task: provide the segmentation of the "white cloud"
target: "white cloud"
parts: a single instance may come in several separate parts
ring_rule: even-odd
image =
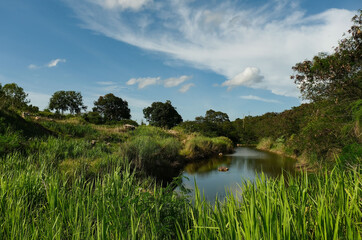
[[[66,59],[53,59],[55,60],[51,60],[47,65],[47,67],[51,68],[56,66],[59,65],[57,64],[61,62],[65,63],[66,61]]]
[[[260,101],[264,102],[273,103],[280,103],[280,101],[271,99],[267,99],[252,95],[249,95],[245,96],[240,96],[241,99],[252,100]]]
[[[151,77],[137,78],[133,78],[129,79],[126,83],[128,85],[133,85],[138,84],[138,88],[141,89],[151,85],[162,85],[167,88],[174,87],[178,86],[184,82],[192,78],[193,77],[189,76],[183,75],[184,76],[177,77],[173,77],[162,80],[161,77]]]
[[[169,79],[164,80],[164,86],[167,87],[175,87],[190,79],[191,77],[192,76],[188,76],[184,75],[180,77],[167,78]]]
[[[192,83],[188,83],[190,84],[183,85],[179,90],[179,92],[184,93],[185,93],[192,87],[196,85]]]
[[[99,85],[103,85],[104,86],[110,85],[114,85],[117,83],[110,81],[101,81],[99,82],[95,82]]]
[[[238,86],[257,87],[259,83],[261,83],[264,77],[260,75],[260,71],[258,68],[254,67],[247,67],[244,71],[238,74],[232,78],[222,83],[222,86],[227,86],[229,90],[234,87]]]
[[[145,10],[141,8],[136,12],[123,12],[124,8],[116,9],[118,1],[110,1],[107,8],[98,8],[99,0],[84,0],[72,1],[68,0],[69,5],[73,8],[83,23],[83,27],[87,28],[111,38],[136,46],[140,48],[165,54],[173,61],[178,60],[200,69],[208,69],[224,76],[230,80],[251,66],[258,68],[263,73],[264,79],[256,85],[248,85],[269,90],[276,94],[291,96],[299,95],[298,89],[289,77],[292,73],[291,67],[297,63],[307,58],[311,58],[319,52],[329,52],[351,25],[350,19],[356,13],[351,11],[339,9],[330,9],[320,13],[307,16],[304,10],[299,8],[292,0],[273,1],[257,8],[247,8],[236,4],[240,1],[225,0],[221,3],[210,6],[205,5],[206,1],[196,5],[194,1],[173,0],[151,5]]]
[[[140,9],[147,4],[151,2],[151,0],[89,0],[107,9],[122,9],[122,10],[126,9],[130,9],[136,11]]]
[[[160,77],[147,77],[145,78],[133,78],[126,82],[127,85],[131,85],[138,84],[138,88],[141,89],[146,87],[146,86],[159,84],[160,80]]]
[[[46,67],[48,68],[52,68],[55,67],[61,62],[65,63],[66,61],[66,59],[58,59],[60,58],[52,60],[48,63],[43,65],[44,66],[39,66],[35,64],[32,64],[28,65],[28,69],[35,70],[33,69],[38,69]]]

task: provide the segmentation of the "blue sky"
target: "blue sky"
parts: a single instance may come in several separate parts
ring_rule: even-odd
[[[93,107],[93,103],[99,96],[112,93],[128,101],[133,119],[140,122],[143,118],[142,109],[153,102],[170,100],[185,120],[192,120],[197,116],[204,115],[208,108],[225,112],[233,119],[247,115],[258,115],[268,112],[279,112],[300,104],[299,91],[289,76],[293,73],[291,67],[296,63],[312,57],[319,52],[330,52],[351,25],[350,19],[362,5],[359,0],[323,0],[319,1],[303,0],[298,1],[280,0],[267,1],[237,0],[172,0],[166,1],[146,0],[1,0],[0,8],[0,84],[15,82],[28,93],[32,104],[45,108],[51,95],[57,90],[71,90],[80,91],[89,110]]]

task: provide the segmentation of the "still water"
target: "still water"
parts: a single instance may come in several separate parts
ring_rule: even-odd
[[[275,154],[258,150],[251,147],[238,147],[233,154],[221,156],[216,156],[210,159],[196,163],[188,164],[181,175],[187,178],[183,178],[183,185],[188,189],[192,190],[190,194],[192,197],[194,189],[194,182],[196,181],[199,190],[204,193],[206,200],[213,201],[217,195],[220,200],[224,198],[226,194],[226,190],[229,189],[236,193],[236,192],[240,191],[239,185],[244,181],[248,180],[253,181],[257,178],[259,174],[263,172],[266,177],[276,177],[287,172],[294,173],[294,168],[295,160]],[[224,166],[230,169],[226,172],[218,171],[219,166]]]

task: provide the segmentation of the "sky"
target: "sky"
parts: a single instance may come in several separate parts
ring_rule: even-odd
[[[60,90],[80,91],[89,111],[98,97],[111,93],[127,101],[131,110],[132,119],[141,122],[143,118],[142,110],[153,102],[170,100],[184,120],[192,120],[198,116],[202,116],[210,109],[227,113],[231,120],[249,115],[255,116],[270,112],[280,112],[303,103],[298,89],[291,78],[293,65],[306,59],[311,59],[320,52],[331,53],[351,24],[351,19],[362,6],[360,0],[268,0],[170,0],[164,1],[148,0],[0,0],[0,84],[15,82],[28,93],[32,104],[42,109],[46,108],[53,93]]]

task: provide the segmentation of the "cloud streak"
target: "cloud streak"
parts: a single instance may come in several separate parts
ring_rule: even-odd
[[[155,85],[162,85],[167,88],[175,87],[178,86],[188,80],[192,78],[192,76],[188,76],[184,75],[183,76],[177,77],[168,78],[164,80],[161,79],[161,77],[151,77],[137,78],[133,78],[129,79],[126,83],[128,85],[138,85],[138,89],[142,89],[148,86]]]
[[[90,2],[96,3],[106,9],[118,9],[123,10],[130,9],[136,11],[140,10],[143,6],[151,2],[151,0],[91,0]]]
[[[66,61],[66,59],[53,59],[55,60],[51,60],[46,66],[49,68],[52,68],[57,66],[60,62],[65,63]]]
[[[59,63],[65,63],[66,61],[66,59],[62,59],[58,58],[58,59],[51,60],[49,63],[42,65],[44,66],[39,66],[35,64],[32,64],[28,65],[28,69],[33,70],[43,68],[52,68],[56,67]]]
[[[182,86],[179,90],[180,91],[178,92],[185,93],[192,87],[196,85],[192,83],[188,83],[190,84],[186,84]]]
[[[273,1],[257,8],[250,8],[240,5],[236,5],[236,1],[227,0],[213,5],[197,4],[193,1],[176,0],[172,1],[139,3],[141,7],[135,7],[139,11],[125,12],[121,0],[102,1],[105,5],[99,8],[101,0],[83,0],[75,1],[67,0],[82,22],[83,27],[117,40],[148,50],[165,54],[169,59],[181,61],[199,69],[208,69],[224,76],[227,81],[222,84],[227,88],[239,86],[243,86],[267,89],[276,94],[288,96],[297,96],[299,91],[289,77],[292,73],[291,67],[296,63],[312,57],[320,51],[328,52],[338,44],[338,40],[351,24],[350,19],[355,13],[347,10],[332,9],[313,15],[307,16],[303,10],[298,8],[294,1]],[[256,76],[259,81],[245,81],[245,72],[255,67],[263,74],[263,82]]]
[[[240,96],[241,99],[250,100],[260,101],[270,103],[280,103],[280,101],[271,99],[267,99],[252,95],[248,95],[246,96]]]

